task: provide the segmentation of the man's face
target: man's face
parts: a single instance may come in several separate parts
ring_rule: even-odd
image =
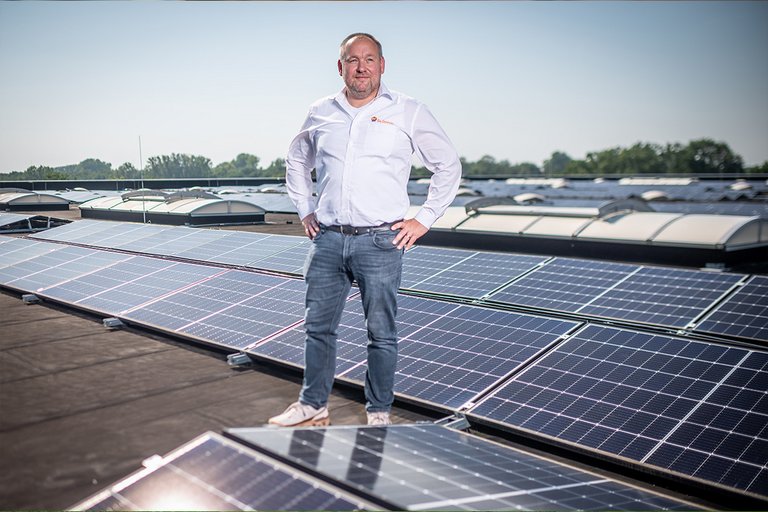
[[[380,56],[377,45],[366,37],[356,37],[347,43],[341,58],[338,62],[339,73],[343,78],[350,98],[361,100],[369,98],[377,93],[380,85],[380,78],[384,71],[385,65],[384,58]]]

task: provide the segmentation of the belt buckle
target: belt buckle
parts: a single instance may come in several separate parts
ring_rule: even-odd
[[[341,234],[346,235],[354,235],[355,233],[355,228],[352,226],[341,225],[339,226]]]

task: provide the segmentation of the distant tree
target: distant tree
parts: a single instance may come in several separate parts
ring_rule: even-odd
[[[149,158],[145,170],[145,178],[203,178],[211,176],[211,164],[210,159],[202,156],[172,153],[171,155],[154,156]]]
[[[762,165],[758,165],[746,168],[745,167],[745,172],[751,174],[768,174],[768,161],[764,161]]]
[[[281,158],[277,158],[266,168],[262,170],[260,175],[263,177],[277,177],[281,178],[285,177],[286,168],[285,165],[285,160]]]
[[[220,177],[251,177],[263,175],[263,169],[259,168],[260,157],[251,154],[241,153],[236,158],[229,162],[224,162],[216,166],[212,171],[213,176]]]
[[[572,160],[565,152],[554,151],[550,159],[544,161],[542,168],[543,173],[547,176],[563,176],[568,165]]]
[[[63,180],[68,178],[68,176],[48,166],[31,166],[24,171],[24,179],[33,180]]]
[[[112,173],[111,179],[140,179],[141,175],[140,171],[133,166],[133,164],[126,162],[121,165],[116,169]]]
[[[690,142],[682,151],[688,170],[687,172],[698,174],[711,173],[737,173],[743,171],[743,162],[741,157],[733,153],[728,145],[722,142],[717,142],[711,139],[698,139]]]

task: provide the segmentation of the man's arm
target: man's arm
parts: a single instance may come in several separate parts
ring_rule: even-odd
[[[417,155],[432,174],[427,198],[415,217],[393,225],[391,229],[401,229],[393,242],[400,249],[404,247],[408,250],[415,241],[425,234],[453,201],[458,190],[461,178],[461,163],[458,155],[451,142],[434,117],[424,105],[420,103],[414,118],[412,138]]]
[[[319,231],[319,224],[315,216],[316,200],[313,196],[314,187],[311,176],[315,163],[315,153],[309,129],[311,122],[311,114],[306,117],[301,130],[290,144],[286,161],[286,186],[289,197],[296,208],[307,236],[312,240]]]

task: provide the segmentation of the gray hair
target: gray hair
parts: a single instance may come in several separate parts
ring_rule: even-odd
[[[357,37],[363,37],[368,39],[375,43],[378,49],[380,57],[383,57],[383,52],[381,43],[372,35],[368,33],[359,32],[357,33],[353,33],[344,38],[340,45],[340,55],[343,61],[345,47],[348,42],[353,39]]]

